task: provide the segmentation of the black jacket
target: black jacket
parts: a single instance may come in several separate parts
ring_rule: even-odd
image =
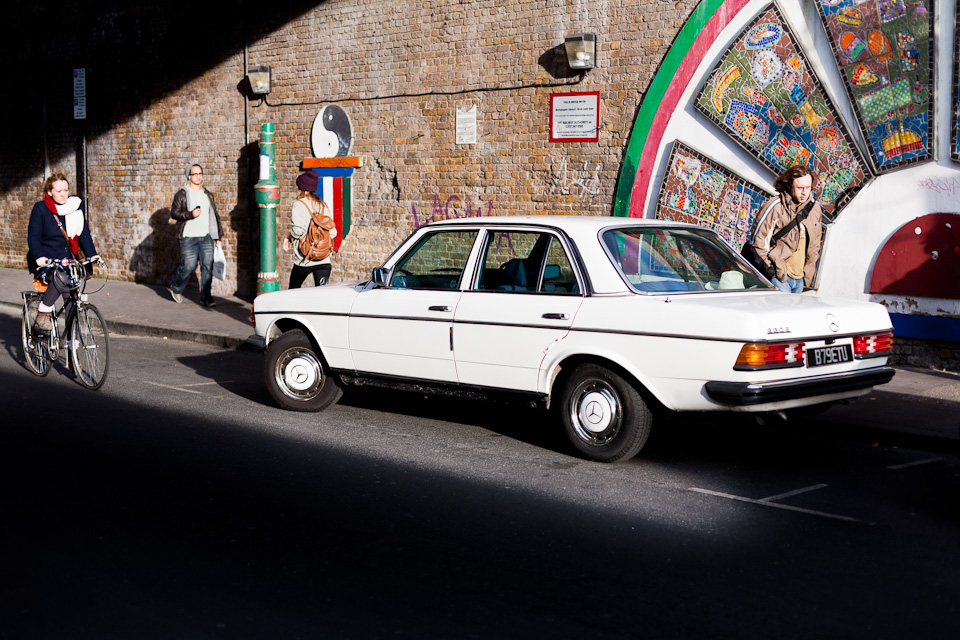
[[[40,201],[35,204],[32,210],[28,224],[27,238],[30,251],[34,260],[43,257],[53,260],[74,257],[66,240],[61,232],[54,214],[48,209],[44,202]],[[84,222],[83,229],[78,238],[78,244],[88,258],[97,254],[84,210]],[[83,202],[79,207],[83,211]],[[60,224],[65,224],[62,219]]]
[[[186,222],[193,219],[191,213],[187,211],[187,201],[186,188],[181,188],[174,197],[171,207],[170,215],[172,219],[176,220],[176,233],[178,239],[182,239],[183,229]],[[223,231],[220,218],[215,205],[213,194],[204,187],[203,190],[209,199],[213,215],[216,222],[217,232],[215,240],[223,238]]]

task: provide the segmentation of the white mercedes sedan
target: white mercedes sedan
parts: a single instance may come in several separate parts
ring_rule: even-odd
[[[654,424],[668,423],[672,412],[753,412],[758,414],[820,408],[865,394],[895,374],[886,364],[892,349],[892,325],[886,310],[878,304],[779,292],[711,230],[672,222],[605,217],[528,216],[467,218],[431,223],[416,230],[365,282],[274,292],[256,297],[253,313],[256,335],[266,349],[264,378],[272,398],[285,410],[318,411],[336,402],[347,385],[371,385],[488,399],[508,398],[532,402],[556,414],[576,452],[592,461],[613,462],[631,458],[642,449]]]

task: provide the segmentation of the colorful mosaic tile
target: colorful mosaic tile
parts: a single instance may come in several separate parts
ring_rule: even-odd
[[[756,212],[772,194],[761,187],[748,181],[717,162],[679,141],[674,141],[666,172],[662,177],[655,218],[691,223],[716,231],[739,251],[747,238]]]
[[[733,140],[753,154],[776,174],[796,164],[807,164],[818,176],[817,195],[824,209],[826,219],[829,223],[871,177],[864,159],[815,73],[776,4],[765,8],[734,40],[711,73],[695,99],[695,107],[725,131]],[[850,54],[868,66],[866,35],[858,31],[848,43]],[[834,10],[855,8],[853,0],[822,0],[834,4]],[[858,14],[850,12],[844,31],[853,33]],[[861,72],[861,81],[869,77]],[[864,5],[856,3],[858,11]],[[723,204],[719,218],[723,219]]]
[[[935,45],[933,34],[932,0],[815,0],[816,5],[832,48],[834,60],[838,67],[864,139],[868,141],[868,157],[874,172],[880,174],[933,159],[933,112],[934,98],[931,80],[935,75]],[[853,41],[866,45],[853,52]]]

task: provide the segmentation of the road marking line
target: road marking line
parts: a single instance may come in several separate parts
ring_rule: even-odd
[[[748,503],[771,507],[833,519],[849,522],[862,523],[872,525],[876,523],[862,521],[851,517],[834,514],[797,507],[766,501],[753,499],[697,488],[689,488],[688,490],[699,493]]]
[[[921,465],[936,462],[943,460],[943,457],[937,457],[935,458],[927,459],[913,462],[896,465],[891,465],[886,468],[893,470],[897,470]]]
[[[179,391],[196,394],[202,395],[204,392],[191,390],[176,386],[168,385],[163,384],[150,381],[146,381],[147,384],[149,384],[160,387]]]
[[[757,502],[765,503],[763,502],[773,502],[773,501],[789,497],[811,491],[827,487],[827,484],[819,484],[785,493],[761,499]]]

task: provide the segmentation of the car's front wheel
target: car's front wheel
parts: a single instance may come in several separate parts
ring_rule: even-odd
[[[637,390],[619,375],[599,365],[590,364],[581,366],[568,377],[560,389],[560,406],[561,418],[568,438],[578,452],[591,460],[602,462],[615,462],[629,459],[640,451],[648,439],[652,423],[651,411]]]
[[[272,342],[267,349],[264,370],[265,383],[271,396],[281,408],[297,411],[320,411],[337,401],[342,394],[342,389],[317,354],[311,341],[302,330],[292,330],[285,333]]]

